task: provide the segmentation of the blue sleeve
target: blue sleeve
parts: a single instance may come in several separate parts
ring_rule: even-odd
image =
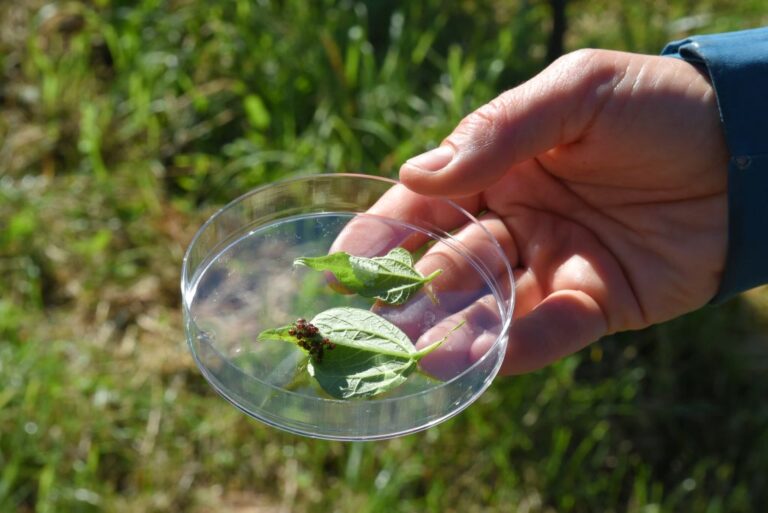
[[[719,290],[712,302],[720,302],[738,293],[768,282],[768,27],[729,33],[697,36],[670,43],[664,48],[662,55],[674,56],[704,67],[708,72],[715,91],[730,157],[728,168],[728,244],[726,263]]]

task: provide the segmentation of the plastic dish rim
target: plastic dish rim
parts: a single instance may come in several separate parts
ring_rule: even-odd
[[[482,365],[498,344],[506,346],[515,304],[515,284],[511,266],[498,241],[480,221],[465,209],[449,199],[440,199],[466,216],[468,220],[481,228],[494,245],[495,249],[504,265],[510,285],[510,297],[502,311],[503,321],[501,329],[496,339],[483,356],[459,374],[448,380],[422,391],[402,396],[371,400],[377,403],[399,402],[405,399],[431,393],[438,389],[449,386]],[[184,283],[191,282],[193,275],[188,280],[189,270],[188,265],[191,252],[204,232],[224,213],[247,198],[275,186],[296,182],[331,177],[343,177],[381,181],[393,185],[400,185],[401,182],[385,177],[356,173],[320,173],[316,174],[303,175],[273,182],[255,188],[237,197],[211,215],[197,231],[189,244],[182,260],[181,291],[185,322],[185,332],[187,322],[193,322],[189,308],[187,288]],[[187,340],[188,344],[197,365],[206,379],[213,385],[217,392],[239,409],[250,415],[256,415],[236,403],[222,391],[209,374],[205,365],[199,358],[191,340]],[[278,392],[290,395],[295,395],[306,399],[305,395],[290,391],[263,381],[254,376],[245,373],[235,366],[238,371],[246,377]],[[468,406],[473,401],[467,401],[463,406],[443,417],[424,426],[405,433],[423,430],[458,413]],[[312,400],[339,404],[349,404],[347,400],[317,397]],[[212,344],[208,344],[227,365],[233,365],[228,357],[222,353]],[[258,418],[276,427],[287,429],[287,427],[270,422],[259,416]],[[500,365],[496,365],[491,378],[497,374]],[[335,437],[335,439],[354,439],[347,437]],[[490,384],[490,378],[483,388]],[[377,438],[390,438],[387,436],[381,436]],[[378,437],[365,437],[373,439]],[[289,430],[301,433],[305,432]]]

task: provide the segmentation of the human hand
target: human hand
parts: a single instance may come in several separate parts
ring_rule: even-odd
[[[465,118],[439,148],[404,163],[399,174],[405,187],[395,187],[371,209],[406,220],[416,219],[432,206],[427,196],[456,198],[470,212],[481,214],[481,222],[496,236],[513,267],[516,280],[516,306],[503,373],[519,373],[537,369],[577,350],[607,334],[648,326],[680,315],[703,305],[715,294],[725,262],[727,236],[726,174],[728,157],[712,88],[706,77],[692,65],[676,59],[586,49],[563,57],[530,81],[501,95]],[[335,244],[338,250],[374,242],[376,233],[362,233],[352,223]],[[466,354],[481,355],[488,339],[468,341]],[[436,267],[427,254],[417,265],[426,274]],[[462,276],[452,273],[434,286],[448,287]],[[453,230],[452,219],[443,219],[444,229]]]

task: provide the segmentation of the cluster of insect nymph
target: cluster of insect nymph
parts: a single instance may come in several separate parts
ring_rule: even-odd
[[[336,346],[329,339],[324,337],[319,333],[319,329],[315,326],[307,321],[303,318],[299,318],[291,327],[288,331],[289,335],[296,337],[298,345],[309,352],[309,354],[321,363],[325,350],[333,350]]]

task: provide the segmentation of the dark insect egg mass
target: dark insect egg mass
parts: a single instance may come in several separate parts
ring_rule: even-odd
[[[310,356],[320,362],[322,361],[325,350],[331,350],[336,347],[328,338],[321,335],[318,328],[304,319],[300,317],[288,331],[288,334],[297,338],[299,346],[309,352]]]

